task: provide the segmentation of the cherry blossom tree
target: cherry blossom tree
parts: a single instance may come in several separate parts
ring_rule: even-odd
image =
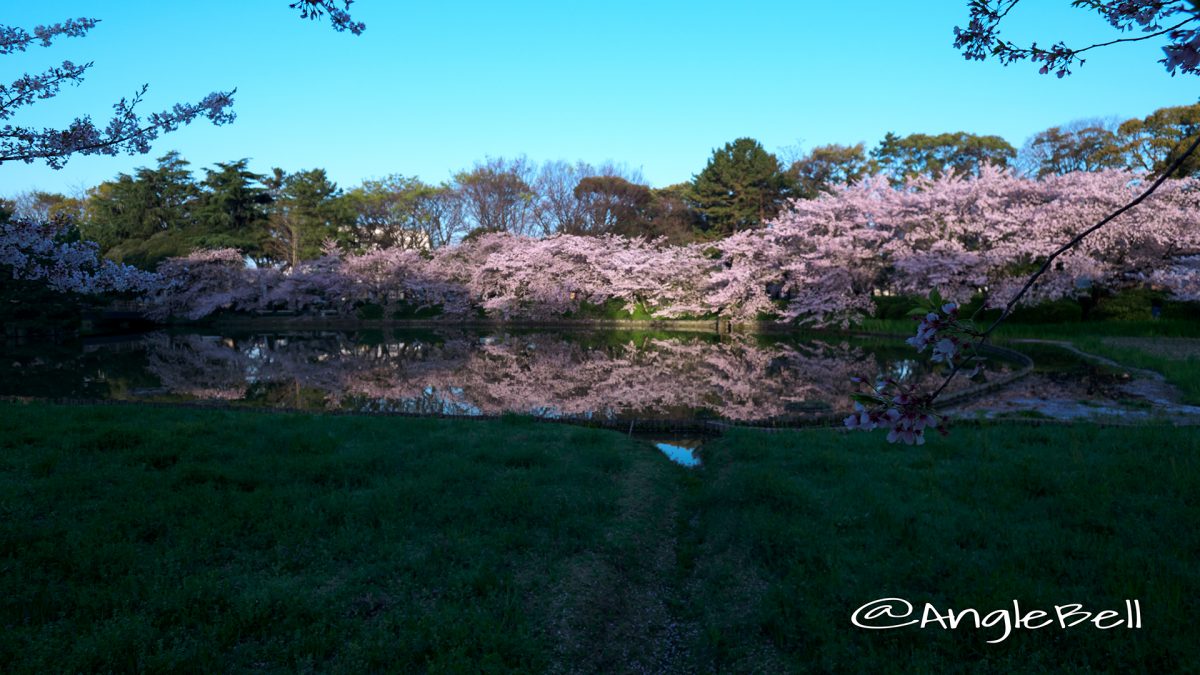
[[[872,384],[859,377],[858,381],[865,389],[856,395],[858,410],[844,421],[848,427],[866,429],[889,428],[888,441],[923,444],[925,428],[946,428],[933,409],[934,402],[965,365],[960,352],[977,350],[1047,274],[1089,258],[1075,255],[1089,237],[1136,207],[1161,188],[1200,146],[1198,135],[1157,179],[1137,195],[1086,228],[1071,231],[1063,243],[1042,257],[1036,268],[1008,298],[996,319],[983,329],[960,315],[958,302],[943,303],[936,289],[930,293],[930,307],[910,343],[922,350],[933,344],[933,358],[951,365],[943,384],[928,393],[882,377]],[[1200,6],[1189,0],[1077,0],[1072,4],[1096,10],[1116,29],[1124,31],[1139,27],[1145,35],[1135,38],[1122,38],[1081,48],[1068,48],[1062,41],[1045,50],[1034,43],[1026,49],[999,38],[998,25],[1020,0],[971,0],[969,7],[971,19],[966,29],[955,27],[955,46],[963,50],[965,58],[982,60],[991,55],[1008,64],[1023,58],[1042,63],[1041,74],[1054,71],[1060,78],[1070,73],[1070,66],[1084,61],[1079,54],[1096,48],[1168,35],[1170,43],[1164,47],[1165,58],[1160,61],[1170,73],[1200,74]],[[1188,266],[1173,265],[1151,274],[1181,274]]]
[[[135,295],[145,293],[156,287],[159,280],[157,276],[127,265],[118,264],[100,257],[98,246],[92,242],[72,240],[66,233],[63,223],[41,223],[19,220],[1,220],[0,225],[0,274],[9,279],[42,282],[54,291],[90,295],[108,294]]]
[[[1153,283],[1188,294],[1194,270],[1184,260],[1200,249],[1200,180],[1175,178],[1161,184],[1156,199],[1056,257],[1037,285],[1023,290],[1028,271],[1042,264],[1069,238],[1145,188],[1144,177],[1125,171],[1079,172],[1035,180],[987,167],[977,176],[914,179],[896,188],[883,177],[872,178],[812,200],[799,200],[766,228],[741,233],[709,245],[674,245],[638,238],[561,235],[537,239],[497,231],[428,252],[386,247],[349,255],[328,246],[323,256],[284,274],[270,268],[246,270],[234,252],[217,256],[235,269],[209,265],[211,252],[178,260],[163,270],[172,287],[158,296],[166,312],[194,317],[216,310],[249,311],[272,307],[353,315],[361,305],[379,305],[388,316],[401,309],[438,308],[450,319],[474,316],[476,311],[499,320],[555,320],[578,311],[584,302],[600,306],[616,300],[627,312],[644,311],[660,319],[711,316],[747,323],[766,318],[792,324],[846,324],[871,311],[873,294],[882,291],[921,295],[936,287],[947,302],[963,303],[984,292],[992,304],[1030,304]],[[244,287],[235,299],[226,295],[233,274]]]
[[[938,374],[846,342],[774,340],[764,341],[740,334],[716,343],[697,336],[656,337],[601,345],[556,334],[534,333],[478,335],[456,330],[441,330],[432,336],[417,337],[400,333],[379,343],[365,344],[338,332],[278,339],[265,334],[224,340],[200,335],[152,335],[146,342],[148,368],[171,394],[231,401],[254,398],[273,388],[314,392],[322,408],[446,415],[495,415],[512,412],[559,418],[606,420],[625,418],[672,418],[702,410],[729,420],[757,421],[798,419],[835,412],[851,391],[850,376],[871,361],[906,382],[931,385]]]

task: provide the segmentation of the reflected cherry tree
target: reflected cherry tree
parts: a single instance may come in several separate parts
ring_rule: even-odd
[[[882,355],[861,344],[831,340],[803,341],[739,335],[717,339],[710,336],[640,336],[519,334],[482,335],[449,331],[417,337],[398,334],[390,339],[363,341],[342,332],[234,337],[155,334],[145,340],[147,368],[171,395],[202,399],[369,412],[394,412],[440,415],[494,415],[511,412],[556,418],[613,419],[686,419],[710,417],[744,421],[809,417],[840,412],[852,389],[852,376],[878,367],[916,385],[933,376],[918,362]]]

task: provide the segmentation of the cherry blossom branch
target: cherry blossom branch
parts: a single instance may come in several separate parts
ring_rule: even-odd
[[[214,92],[195,104],[176,104],[172,109],[140,117],[135,110],[148,88],[144,86],[130,99],[121,99],[114,107],[115,115],[105,128],[99,128],[87,117],[77,118],[68,128],[61,130],[49,128],[39,131],[31,128],[8,125],[0,128],[0,163],[17,160],[29,163],[44,159],[51,168],[61,168],[72,155],[104,154],[115,155],[122,151],[132,154],[149,152],[150,143],[162,133],[172,131],[203,116],[219,126],[235,120],[235,114],[231,109],[234,90],[226,92]]]
[[[0,56],[24,51],[35,42],[40,42],[43,47],[49,46],[57,36],[81,37],[98,24],[100,20],[89,18],[79,18],[48,26],[37,26],[32,34],[18,27],[0,26]]]
[[[9,85],[0,85],[0,113],[0,120],[7,119],[13,115],[16,108],[28,105],[39,99],[47,99],[57,95],[64,83],[71,82],[78,84],[82,82],[84,72],[93,65],[91,62],[80,65],[65,60],[60,66],[52,68],[38,75],[26,74]]]
[[[930,295],[931,311],[915,310],[924,314],[915,336],[906,340],[920,352],[932,346],[932,361],[946,363],[951,370],[932,393],[921,393],[916,385],[907,384],[895,378],[880,378],[870,385],[863,377],[854,378],[855,385],[869,389],[854,394],[855,412],[844,420],[848,428],[868,430],[883,427],[889,430],[888,441],[922,445],[926,428],[946,433],[946,418],[934,411],[934,403],[950,384],[968,361],[977,361],[980,351],[990,337],[1059,257],[1078,246],[1089,236],[1140,204],[1157,191],[1188,159],[1200,146],[1198,135],[1183,153],[1147,188],[1134,198],[1056,248],[1008,301],[997,318],[985,330],[977,330],[972,322],[959,320],[959,305],[954,302],[944,303],[935,289]],[[964,349],[968,351],[970,358],[965,358]]]
[[[330,17],[331,25],[336,32],[348,31],[354,35],[361,35],[366,27],[364,23],[353,21],[348,11],[354,0],[342,0],[343,7],[337,7],[338,0],[297,0],[288,6],[293,9],[299,9],[301,18],[316,20],[327,13]]]
[[[1200,74],[1200,33],[1195,24],[1200,18],[1200,6],[1176,0],[1122,0],[1118,1],[1076,0],[1072,5],[1087,7],[1101,14],[1115,28],[1126,31],[1137,24],[1146,35],[1120,38],[1077,49],[1070,48],[1060,41],[1047,49],[1039,48],[1035,42],[1028,48],[1017,47],[1013,42],[1001,39],[998,34],[998,24],[1020,0],[1010,0],[1006,6],[1002,0],[970,0],[969,5],[970,20],[965,28],[955,27],[955,47],[961,49],[967,59],[982,60],[992,55],[1006,64],[1023,59],[1044,63],[1039,71],[1045,75],[1053,70],[1059,78],[1071,73],[1070,67],[1074,62],[1085,63],[1079,54],[1098,48],[1128,42],[1136,42],[1167,35],[1171,42],[1163,49],[1167,57],[1159,61],[1173,74],[1178,70],[1186,74]],[[1161,27],[1160,20],[1176,14],[1186,14],[1186,18],[1166,28]],[[996,1],[997,9],[991,6]]]

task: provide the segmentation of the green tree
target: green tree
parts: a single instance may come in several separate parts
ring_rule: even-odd
[[[759,227],[777,215],[786,202],[793,194],[792,182],[782,169],[776,156],[765,151],[760,143],[750,138],[740,138],[714,151],[705,169],[694,177],[689,197],[699,213],[706,231],[721,236],[744,230]]]
[[[355,218],[352,231],[352,246],[358,250],[397,247],[426,250],[447,244],[455,228],[451,221],[454,211],[445,207],[448,188],[428,185],[417,178],[394,174],[379,180],[368,180],[346,194],[346,199],[353,210]]]
[[[1123,167],[1127,163],[1122,144],[1114,128],[1101,120],[1082,120],[1066,125],[1053,127],[1038,133],[1028,141],[1019,154],[1019,162],[1025,173],[1040,177],[1055,174],[1063,174],[1075,171],[1094,171]]]
[[[190,238],[196,248],[235,248],[260,261],[266,256],[265,246],[267,242],[270,196],[263,184],[264,176],[247,170],[248,159],[217,164],[214,169],[205,169],[204,190],[196,207],[194,228]]]
[[[1016,151],[1007,141],[998,136],[980,136],[964,132],[943,133],[935,135],[913,134],[903,137],[889,132],[876,148],[871,151],[870,156],[877,164],[879,170],[887,172],[895,183],[902,183],[905,179],[920,175],[927,175],[936,178],[946,173],[962,176],[977,174],[982,165],[986,163],[1004,167],[1016,157]]]
[[[1130,168],[1145,170],[1157,175],[1174,162],[1195,139],[1200,130],[1200,104],[1162,108],[1142,119],[1131,119],[1121,124],[1118,130]],[[1200,157],[1192,155],[1172,177],[1183,177],[1200,175]]]
[[[271,213],[268,222],[268,237],[265,248],[273,260],[293,268],[302,261],[319,257],[323,243],[328,240],[348,242],[354,219],[353,210],[336,184],[329,180],[324,169],[315,169],[288,174],[277,167],[264,181],[272,198]]]
[[[702,223],[699,214],[692,206],[690,201],[691,183],[680,183],[660,188],[653,189],[653,198],[652,215],[650,223],[651,235],[665,237],[671,244],[687,244],[698,240]]]
[[[99,243],[104,254],[111,259],[149,269],[165,258],[187,254],[193,249],[187,238],[192,231],[200,190],[194,181],[187,161],[181,158],[176,151],[159,158],[156,168],[138,168],[134,175],[120,174],[115,181],[108,181],[93,189],[88,200],[86,221],[82,228],[83,236]]]
[[[796,195],[803,198],[814,198],[823,193],[830,193],[835,185],[853,183],[875,172],[874,162],[868,159],[864,143],[851,146],[833,144],[815,147],[804,157],[793,163],[789,171],[796,188]]]

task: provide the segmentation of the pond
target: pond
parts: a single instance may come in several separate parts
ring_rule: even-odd
[[[376,413],[472,416],[516,414],[617,423],[622,421],[719,420],[761,423],[820,419],[850,409],[851,375],[873,377],[880,372],[910,382],[936,377],[900,338],[860,338],[828,334],[724,335],[697,333],[482,331],[440,328],[436,330],[203,333],[161,332],[78,344],[9,346],[0,367],[0,395],[48,398],[164,402],[219,402],[239,406]],[[1010,364],[991,360],[984,371],[993,377],[1009,371]]]

